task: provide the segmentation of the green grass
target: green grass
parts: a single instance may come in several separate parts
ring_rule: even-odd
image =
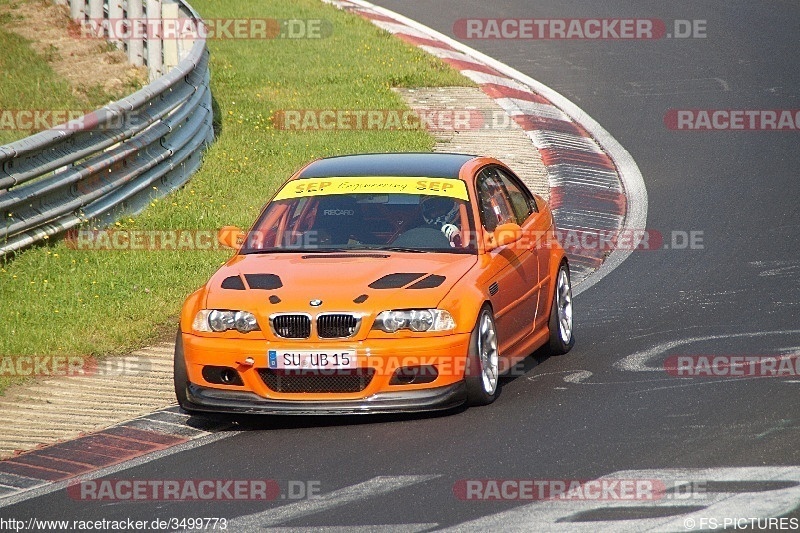
[[[184,188],[154,202],[143,214],[117,223],[118,227],[133,229],[216,229],[228,223],[248,227],[276,187],[303,164],[316,157],[356,152],[425,151],[432,148],[433,138],[425,131],[378,131],[294,132],[273,129],[269,117],[278,109],[397,109],[405,106],[389,87],[466,85],[470,83],[449,67],[354,16],[339,11],[316,0],[243,2],[232,0],[192,0],[192,4],[205,17],[239,17],[325,19],[333,23],[333,36],[318,40],[292,40],[210,41],[213,94],[219,107],[221,132],[206,154],[202,168]],[[223,251],[137,252],[73,250],[60,241],[27,250],[0,267],[0,355],[44,354],[105,356],[124,352],[173,335],[181,304],[187,295],[203,283],[231,253]],[[10,381],[0,376],[0,391]]]
[[[25,39],[5,30],[3,26],[14,22],[10,16],[0,18],[0,83],[0,113],[9,110],[46,109],[82,109],[87,105],[74,96],[67,82],[57,76],[49,66],[44,57],[36,53]],[[0,124],[0,146],[27,136],[32,132],[9,128]]]

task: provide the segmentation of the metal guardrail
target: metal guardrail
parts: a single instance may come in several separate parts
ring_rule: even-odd
[[[68,230],[90,220],[107,223],[124,214],[140,212],[155,197],[159,197],[184,184],[200,165],[203,147],[213,140],[211,95],[209,85],[208,51],[204,39],[198,38],[183,59],[169,72],[133,94],[65,124],[0,147],[0,257]],[[181,0],[180,7],[198,21],[199,16],[190,5]]]

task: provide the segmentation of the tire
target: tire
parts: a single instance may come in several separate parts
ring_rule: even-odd
[[[499,391],[499,356],[496,329],[492,309],[485,305],[480,312],[471,336],[465,374],[465,379],[467,395],[467,405],[472,406],[488,405],[497,398]]]
[[[553,299],[550,312],[549,327],[550,332],[549,341],[549,351],[551,355],[560,355],[568,353],[575,344],[573,325],[573,315],[572,294],[569,268],[567,262],[562,262],[556,277]]]
[[[175,394],[179,406],[185,411],[190,413],[196,412],[190,408],[190,403],[187,397],[187,388],[189,383],[183,349],[182,336],[179,329],[176,337],[173,370],[173,378]]]

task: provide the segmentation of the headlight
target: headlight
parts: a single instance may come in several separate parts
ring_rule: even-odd
[[[235,314],[231,311],[226,311],[212,310],[208,316],[208,323],[212,331],[221,332],[234,328],[235,320]]]
[[[395,310],[383,311],[377,316],[373,329],[378,329],[388,333],[393,333],[402,329],[406,329],[417,332],[442,331],[447,331],[455,329],[456,325],[454,319],[448,311],[436,309],[415,309],[411,310]]]
[[[192,326],[195,331],[204,332],[222,332],[233,329],[243,333],[260,330],[256,318],[252,313],[244,311],[220,310],[202,310],[197,313],[194,319]]]

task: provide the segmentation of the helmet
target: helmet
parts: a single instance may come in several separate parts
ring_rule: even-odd
[[[458,216],[459,206],[457,202],[450,198],[441,196],[423,196],[420,202],[421,212],[426,224],[431,225],[443,226],[454,222]]]

